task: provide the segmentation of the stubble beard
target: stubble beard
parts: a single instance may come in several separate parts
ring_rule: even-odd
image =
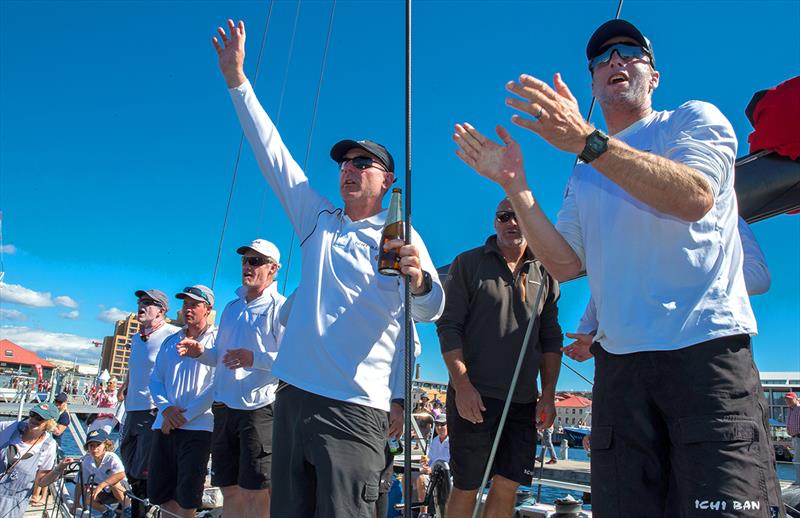
[[[628,79],[630,87],[626,90],[615,92],[611,92],[607,89],[602,89],[596,99],[604,110],[619,111],[638,111],[647,106],[649,93],[649,77],[639,76],[633,76]]]

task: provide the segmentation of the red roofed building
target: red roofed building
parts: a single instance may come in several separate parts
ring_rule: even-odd
[[[44,379],[49,378],[51,372],[55,365],[41,358],[34,352],[28,350],[8,340],[0,340],[0,372],[4,371],[9,372],[9,371],[25,373],[33,376],[37,376],[36,365],[40,365],[42,370],[42,375]]]
[[[591,414],[592,400],[581,396],[570,394],[566,394],[556,402],[556,417],[554,425],[556,429],[561,427],[591,426]]]

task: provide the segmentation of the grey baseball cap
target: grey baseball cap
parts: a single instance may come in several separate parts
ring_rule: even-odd
[[[149,299],[153,300],[161,306],[166,312],[168,309],[168,299],[167,295],[163,292],[159,290],[155,289],[151,289],[147,290],[137,290],[134,295],[139,299]]]
[[[193,286],[185,287],[182,292],[175,295],[176,298],[181,299],[189,298],[200,302],[204,302],[212,306],[214,305],[214,295],[211,289],[204,285],[199,284]]]

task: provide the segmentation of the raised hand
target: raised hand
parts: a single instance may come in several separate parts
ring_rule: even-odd
[[[556,148],[575,154],[580,154],[585,146],[586,138],[594,129],[581,115],[577,101],[558,73],[554,77],[555,90],[539,79],[523,74],[517,82],[509,81],[506,86],[507,90],[523,99],[519,99],[511,97],[506,99],[506,105],[532,116],[533,120],[514,114],[511,119],[514,124],[530,130],[539,135]]]
[[[582,362],[594,356],[590,351],[590,348],[593,342],[594,334],[566,333],[566,336],[575,340],[575,341],[561,349],[563,353],[574,360]]]
[[[203,354],[204,350],[204,345],[198,341],[187,338],[183,338],[176,346],[177,353],[181,356],[186,356],[196,358]]]
[[[246,36],[244,22],[240,20],[237,26],[233,21],[230,18],[227,22],[228,29],[230,33],[230,37],[226,34],[226,30],[222,27],[218,27],[217,31],[220,38],[212,37],[212,43],[217,52],[219,61],[219,65],[223,75],[229,88],[236,88],[242,84],[247,80],[244,72],[245,40]]]
[[[505,189],[516,187],[526,189],[526,183],[522,155],[518,144],[502,126],[496,126],[496,132],[506,146],[500,145],[484,136],[468,123],[455,125],[455,133],[453,138],[459,147],[455,152],[465,163],[474,169],[480,174],[498,183]]]

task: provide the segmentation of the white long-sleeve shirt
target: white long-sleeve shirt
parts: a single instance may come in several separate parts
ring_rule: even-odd
[[[165,340],[156,358],[149,384],[151,396],[159,411],[152,426],[153,430],[160,429],[163,423],[163,411],[170,406],[186,409],[182,416],[188,421],[179,428],[185,430],[213,431],[213,416],[211,410],[213,395],[214,367],[208,366],[189,357],[178,355],[177,344],[187,336],[185,327]],[[206,346],[212,346],[218,330],[210,325],[203,334],[194,339]]]
[[[743,218],[739,217],[738,222],[738,230],[742,241],[743,259],[743,272],[746,288],[749,295],[759,295],[767,292],[771,284],[771,275],[762,250],[759,245],[752,230]],[[578,326],[578,333],[589,334],[595,333],[598,327],[597,313],[594,300],[591,296]]]
[[[596,306],[599,325],[595,338],[609,353],[622,354],[644,351],[675,350],[725,336],[757,333],[757,327],[748,298],[742,272],[742,247],[737,231],[737,202],[734,189],[734,163],[737,146],[736,137],[729,122],[712,104],[690,100],[673,111],[653,112],[614,136],[632,147],[659,155],[692,168],[704,176],[713,193],[714,203],[710,211],[697,222],[689,222],[661,212],[639,200],[588,164],[581,163],[576,166],[570,179],[556,226],[580,259],[585,269]]]
[[[303,274],[295,295],[285,338],[272,371],[281,379],[304,390],[333,399],[389,410],[391,398],[403,397],[404,336],[403,327],[403,282],[400,278],[380,275],[377,271],[377,258],[386,211],[355,222],[311,187],[305,174],[284,145],[275,127],[259,103],[248,81],[230,92],[237,114],[263,174],[283,206],[301,243]],[[418,321],[432,321],[438,318],[444,307],[444,293],[435,268],[420,236],[412,229],[412,241],[419,249],[422,269],[431,275],[434,287],[428,294],[415,298],[411,310],[413,318]]]
[[[207,347],[197,361],[215,367],[214,400],[223,403],[230,408],[242,410],[253,410],[266,406],[274,401],[278,380],[271,370],[278,352],[284,330],[278,318],[281,305],[285,302],[285,298],[277,292],[277,283],[273,282],[260,296],[247,303],[245,296],[246,291],[242,286],[236,290],[237,298],[229,303],[222,312],[216,339],[211,347]],[[244,348],[253,352],[253,367],[230,369],[222,363],[227,350]]]
[[[156,357],[164,340],[168,337],[177,332],[180,328],[171,324],[164,323],[161,327],[148,336],[147,341],[142,340],[139,332],[132,336],[130,354],[128,365],[128,379],[127,394],[125,400],[126,411],[148,411],[155,407],[149,389],[149,382]]]

